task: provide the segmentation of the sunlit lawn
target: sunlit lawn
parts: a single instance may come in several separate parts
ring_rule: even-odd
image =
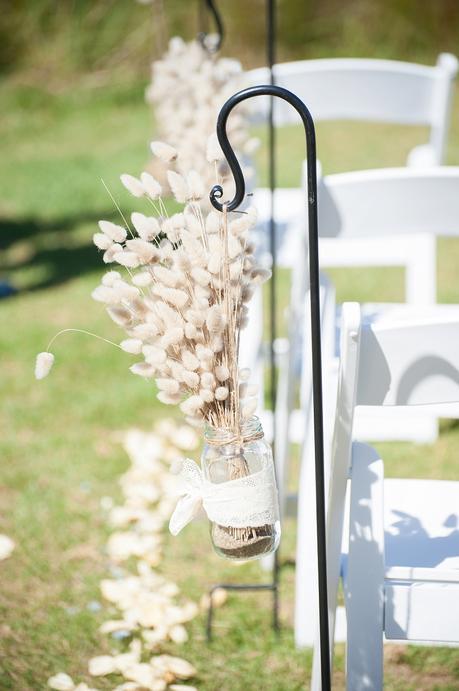
[[[34,356],[58,329],[78,326],[119,341],[119,333],[89,296],[104,267],[90,240],[98,218],[114,216],[114,208],[99,179],[103,178],[127,212],[133,204],[118,182],[119,172],[139,172],[148,160],[147,144],[152,128],[151,116],[143,102],[142,87],[86,91],[79,89],[51,97],[40,90],[6,84],[2,88],[3,115],[0,124],[0,236],[4,273],[20,293],[0,302],[2,383],[0,491],[0,529],[18,542],[12,558],[0,564],[0,689],[43,689],[48,676],[62,669],[87,682],[87,659],[111,646],[96,632],[107,611],[93,613],[90,603],[99,600],[98,583],[108,570],[103,548],[106,531],[99,506],[101,496],[117,496],[117,478],[128,462],[111,433],[135,425],[148,429],[157,417],[171,413],[156,402],[150,386],[129,374],[127,355],[82,335],[65,335],[56,346],[56,366],[51,377],[38,385],[33,378]],[[282,575],[282,636],[277,640],[270,630],[269,594],[231,596],[228,605],[217,614],[214,645],[206,647],[201,618],[193,622],[191,641],[179,650],[199,668],[198,689],[238,691],[261,688],[291,691],[304,687],[310,670],[310,653],[294,651],[292,632],[293,570],[287,568]],[[410,147],[422,141],[426,133],[395,128],[327,125],[318,128],[318,150],[326,172],[369,166],[376,160],[381,165],[402,165]],[[234,567],[212,555],[205,525],[198,524],[176,539],[169,538],[163,568],[195,600],[211,584],[220,580],[263,580],[257,564]],[[450,649],[387,647],[386,689],[454,689],[459,687],[459,653]],[[459,479],[459,427],[447,423],[434,447],[383,444],[387,473]],[[397,270],[333,272],[340,299],[398,299],[403,297],[403,275]],[[297,185],[303,152],[302,132],[293,127],[279,134],[280,185]],[[439,243],[439,299],[459,302],[459,245],[451,240]],[[285,526],[284,556],[294,556],[294,525]],[[448,162],[459,162],[459,129],[455,124]],[[336,667],[336,689],[343,686],[343,658],[340,650]],[[286,275],[279,281],[283,301],[288,291]],[[103,680],[95,686],[110,688]]]

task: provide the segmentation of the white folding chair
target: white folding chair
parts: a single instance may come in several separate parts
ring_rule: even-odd
[[[408,165],[434,165],[442,162],[448,133],[453,84],[458,68],[458,60],[452,54],[440,54],[435,67],[387,60],[346,59],[308,60],[279,64],[274,67],[276,83],[296,93],[309,107],[315,121],[344,119],[430,126],[430,143],[415,148],[409,155]],[[426,232],[416,238],[416,252],[412,251],[413,239],[391,242],[368,233],[366,237],[340,239],[328,238],[321,241],[322,266],[403,266],[406,270],[406,301],[411,304],[428,304],[436,302],[436,240]],[[306,231],[304,184],[301,189],[276,189],[276,234],[278,242],[277,261],[279,266],[293,268],[305,256],[298,253],[298,235]],[[267,251],[267,223],[270,208],[269,189],[256,189],[254,201],[260,212],[259,234]],[[274,99],[275,124],[280,126],[297,122],[297,114],[280,99]],[[432,418],[426,427],[412,422],[410,437],[422,441],[436,438],[437,424]],[[270,77],[266,67],[246,73],[248,84],[268,83]],[[286,415],[280,415],[277,427],[279,435],[278,448],[286,449],[282,436],[288,427]],[[258,334],[262,334],[262,308],[260,300],[251,314],[252,323],[258,320],[260,325],[253,327]],[[263,381],[262,341],[258,341],[256,366],[259,382]],[[258,98],[255,103],[257,117],[267,117],[268,99]],[[280,390],[279,405],[285,407],[287,386]],[[296,430],[300,416],[291,425]],[[291,352],[292,357],[298,358],[300,354]],[[249,350],[254,351],[253,338]],[[281,379],[288,375],[280,373]]]
[[[362,237],[374,231],[385,242],[408,242],[420,234],[459,236],[459,167],[439,167],[429,171],[402,169],[378,170],[327,176],[321,181],[319,189],[319,231],[321,235],[347,238]],[[310,356],[308,339],[304,339],[303,345],[302,404],[304,415],[302,421],[296,416],[306,433],[302,450],[298,497],[298,519],[296,561],[295,636],[297,647],[312,646],[314,638],[314,619],[304,614],[314,596],[316,586],[311,562],[315,555],[314,512],[313,438],[310,427],[312,394],[309,367]],[[360,406],[353,419],[354,431],[358,438],[379,440],[420,439],[431,441],[436,438],[437,417],[459,417],[459,406],[448,406],[447,411],[438,405],[428,408],[382,409]],[[376,303],[362,306],[363,314],[374,321],[384,319],[403,324],[406,320],[429,319],[449,308],[443,305],[418,306]],[[332,453],[330,422],[337,390],[338,354],[341,359],[344,355],[339,346],[330,359],[330,346],[323,348],[324,388],[327,414],[325,418],[325,447],[327,464]],[[324,342],[329,343],[335,335],[335,306],[332,300],[324,300],[323,307],[329,314],[322,314],[322,322],[331,332],[323,335]],[[343,640],[345,636],[341,615],[336,638]],[[309,318],[306,307],[305,322]],[[398,235],[393,239],[392,232]]]
[[[362,320],[359,305],[348,303],[342,306],[341,356],[333,445],[333,452],[327,518],[327,542],[330,627],[333,641],[339,578],[343,578],[347,618],[347,688],[351,691],[380,691],[383,683],[383,636],[388,640],[459,644],[459,483],[433,480],[384,480],[384,464],[375,450],[356,441],[352,431],[354,412],[360,406],[403,406],[456,405],[459,398],[459,307],[443,305],[428,317],[407,319],[403,322]],[[317,642],[313,670],[312,690],[320,691]],[[347,485],[349,490],[348,531],[345,526]]]
[[[436,66],[430,66],[391,60],[348,58],[305,60],[278,64],[274,66],[275,83],[290,90],[305,102],[316,122],[331,120],[352,120],[426,126],[430,127],[429,142],[411,151],[408,160],[409,165],[438,165],[443,163],[448,133],[451,108],[453,82],[458,70],[458,60],[453,54],[443,53],[438,56]],[[274,108],[275,125],[283,125],[297,123],[296,113],[285,103],[276,98]],[[246,73],[247,82],[254,85],[269,83],[269,72],[267,68],[259,68]],[[268,109],[268,100],[260,100],[256,112],[265,116]]]

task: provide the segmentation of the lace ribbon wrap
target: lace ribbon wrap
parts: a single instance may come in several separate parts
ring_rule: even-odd
[[[259,527],[268,524],[272,524],[279,520],[278,508],[277,491],[271,468],[267,467],[258,472],[230,481],[219,483],[211,483],[205,479],[199,466],[192,459],[185,459],[178,475],[185,487],[185,492],[180,498],[172,515],[169,524],[170,532],[175,536],[192,520],[197,516],[202,507],[210,520],[224,527],[244,528],[248,526],[253,527]]]

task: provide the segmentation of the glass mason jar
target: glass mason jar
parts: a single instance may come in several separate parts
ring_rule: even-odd
[[[205,443],[201,460],[203,476],[207,482],[216,486],[214,492],[211,486],[212,506],[209,517],[211,538],[214,549],[218,555],[231,560],[244,561],[253,560],[274,552],[279,544],[281,533],[277,489],[271,448],[264,438],[263,430],[258,418],[254,417],[243,424],[241,431],[241,439],[237,439],[230,429],[218,429],[208,426],[205,430]]]

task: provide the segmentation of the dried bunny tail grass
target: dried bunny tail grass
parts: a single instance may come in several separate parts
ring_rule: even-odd
[[[54,363],[55,359],[53,354],[45,351],[38,354],[36,358],[35,369],[35,378],[38,380],[45,378],[49,373]]]
[[[161,347],[150,345],[144,345],[142,348],[142,352],[147,362],[152,365],[159,366],[165,363],[167,358],[166,351]]]
[[[190,232],[184,232],[181,237],[182,243],[185,251],[188,255],[192,265],[202,267],[200,268],[205,268],[207,264],[207,255],[205,249],[200,241],[194,237]]]
[[[189,194],[188,184],[183,176],[176,172],[168,169],[167,174],[167,179],[172,192],[177,202],[184,203],[188,200]]]
[[[131,221],[135,229],[142,240],[150,241],[160,234],[161,230],[158,220],[154,217],[150,217],[138,212],[133,212],[131,215]]]
[[[220,233],[220,216],[218,212],[212,210],[208,214],[206,218],[205,225],[206,232],[208,235]]]
[[[215,399],[219,401],[223,401],[227,399],[229,395],[229,391],[228,387],[222,386],[216,388],[215,393]]]
[[[195,326],[199,328],[203,326],[206,320],[206,315],[205,311],[201,309],[197,309],[193,308],[186,311],[185,316],[186,320]]]
[[[48,376],[54,364],[55,360],[55,355],[49,351],[57,338],[66,333],[78,333],[90,336],[120,349],[119,345],[105,338],[86,330],[74,328],[67,328],[56,333],[50,341],[46,350],[46,351],[41,352],[37,355],[35,365],[35,377],[38,381]]]
[[[210,333],[217,334],[221,334],[224,329],[226,325],[226,319],[221,307],[216,304],[209,308],[206,318],[206,324],[208,329]]]
[[[155,306],[158,315],[166,328],[170,328],[178,326],[182,326],[183,320],[181,316],[178,312],[168,305],[164,303],[158,302]]]
[[[104,220],[100,220],[98,223],[100,229],[104,235],[114,242],[120,243],[124,242],[127,236],[127,232],[124,227],[109,221]]]
[[[146,287],[150,285],[153,281],[153,277],[149,271],[143,271],[133,275],[131,280],[134,285],[141,287]]]
[[[164,404],[169,405],[175,405],[179,404],[182,399],[181,393],[175,394],[171,394],[165,391],[158,391],[157,396],[158,400]]]
[[[206,388],[207,389],[211,389],[215,388],[216,384],[215,375],[211,372],[204,372],[203,374],[202,372],[200,379],[202,387]]]
[[[118,306],[108,307],[107,312],[112,320],[118,325],[122,327],[127,328],[131,326],[133,321],[133,317],[130,311],[126,307]]]
[[[162,336],[161,341],[161,345],[166,348],[180,344],[184,339],[184,329],[180,327],[177,327],[170,329]]]
[[[182,375],[183,381],[189,389],[196,389],[199,385],[199,380],[200,380],[199,376],[196,372],[187,370],[186,368],[183,368]]]
[[[187,201],[198,201],[202,199],[206,191],[204,185],[203,181],[200,174],[193,170],[188,173],[186,180],[187,186],[188,186]]]
[[[251,279],[254,285],[258,285],[263,283],[270,279],[272,274],[270,270],[258,267],[252,271]]]
[[[113,243],[104,253],[103,258],[104,263],[111,263],[115,261],[115,255],[118,253],[123,251],[123,246],[117,243]]]
[[[180,389],[180,383],[174,379],[168,378],[158,378],[155,380],[158,388],[165,393],[171,395],[175,395],[179,393]]]
[[[191,276],[199,286],[203,287],[207,287],[210,283],[211,279],[211,274],[207,270],[200,267],[195,267],[191,269]]]
[[[123,340],[120,344],[120,348],[124,351],[128,353],[137,355],[142,353],[142,344],[143,346],[142,340],[133,338]]]
[[[215,368],[215,375],[218,380],[218,381],[223,382],[227,381],[230,377],[230,373],[229,368],[223,365],[220,365]]]
[[[158,258],[158,251],[156,247],[151,243],[144,240],[140,238],[134,238],[125,242],[127,250],[132,252],[137,255],[140,260],[142,264],[146,264],[150,263],[153,259]]]
[[[147,362],[139,362],[134,364],[129,368],[132,373],[145,378],[153,378],[156,373],[156,368],[151,364]]]
[[[116,252],[114,255],[114,261],[123,266],[129,268],[137,268],[141,263],[139,256],[135,252],[129,251],[122,249],[122,251]]]
[[[150,199],[155,200],[159,199],[162,192],[162,188],[160,184],[150,173],[146,172],[142,172],[140,177],[141,183],[146,193]]]
[[[113,288],[102,285],[98,286],[92,291],[91,296],[95,301],[101,302],[107,304],[116,304],[120,301],[116,293]]]
[[[209,163],[214,164],[220,161],[224,158],[223,153],[219,144],[218,139],[216,133],[212,133],[208,138],[207,142],[206,151],[206,158]]]
[[[190,299],[189,295],[184,291],[180,289],[176,288],[172,288],[157,284],[153,286],[152,291],[154,294],[160,297],[172,306],[178,309],[182,309],[189,303]]]
[[[101,283],[106,286],[111,287],[112,287],[115,281],[121,279],[121,275],[119,272],[115,271],[107,271],[102,278]]]
[[[178,155],[177,150],[173,147],[167,144],[160,141],[151,141],[150,146],[152,153],[166,163],[170,163],[176,160]]]
[[[249,399],[245,402],[242,403],[241,410],[242,419],[247,420],[251,418],[254,414],[257,408],[258,403],[257,398],[252,398],[254,399]]]
[[[145,195],[145,189],[141,181],[137,178],[129,174],[122,174],[120,177],[121,182],[126,189],[135,197],[139,198]]]
[[[180,408],[185,415],[190,416],[194,416],[203,408],[204,402],[199,395],[193,395],[181,402]]]
[[[180,355],[181,353],[181,359],[184,365],[187,370],[194,371],[198,369],[200,365],[200,361],[190,350],[186,349],[182,349]]]
[[[103,233],[95,233],[93,236],[93,242],[95,246],[99,249],[103,250],[107,250],[112,244],[112,240],[108,236]]]
[[[165,267],[161,265],[156,265],[153,270],[153,273],[156,279],[164,286],[173,288],[176,287],[179,282],[181,283],[183,282],[182,275],[175,271]]]

